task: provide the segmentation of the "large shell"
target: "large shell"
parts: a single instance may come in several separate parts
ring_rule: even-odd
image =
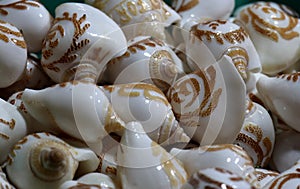
[[[233,63],[238,71],[245,80],[247,79],[247,73],[252,72],[260,72],[261,68],[260,61],[258,54],[248,34],[242,27],[228,21],[224,20],[214,20],[206,22],[197,24],[192,27],[187,49],[187,53],[192,56],[191,57],[195,61],[199,61],[196,57],[206,56],[204,51],[198,50],[197,45],[200,43],[204,43],[211,51],[216,59],[219,60],[222,56],[226,55],[230,57]]]
[[[276,177],[263,188],[265,189],[273,189],[294,188],[299,188],[300,178],[300,162],[298,159],[298,161],[294,166],[287,170],[283,172]]]
[[[138,122],[131,122],[126,125],[127,129],[124,134],[121,140],[121,145],[120,145],[117,153],[118,169],[118,176],[120,177],[123,189],[138,189],[142,188],[147,189],[159,188],[170,189],[179,189],[183,183],[187,182],[187,175],[181,163],[176,158],[172,156],[156,143],[151,140],[144,131],[140,123]]]
[[[25,88],[36,89],[40,89],[44,88],[53,84],[53,80],[52,82],[49,77],[45,74],[40,64],[39,60],[31,56],[28,56],[25,70],[19,79],[13,84],[6,88],[1,88],[0,91],[0,97],[4,99],[6,99],[13,94],[20,91],[24,90]]]
[[[60,189],[103,189],[119,189],[118,185],[117,184],[116,185],[114,180],[108,176],[100,173],[90,173],[81,177],[75,181],[68,181],[62,184],[59,188]]]
[[[178,142],[185,142],[187,143],[190,139],[183,131],[179,125],[172,111],[172,108],[164,94],[155,86],[151,84],[141,83],[131,83],[129,84],[122,84],[118,85],[104,86],[105,92],[111,103],[116,112],[124,122],[138,121],[142,124],[144,129],[151,139],[158,143],[163,145],[172,144]]]
[[[92,149],[97,152],[101,152],[101,141],[109,132],[120,131],[124,129],[124,124],[115,113],[109,101],[102,90],[93,83],[75,82],[70,82],[58,84],[52,87],[41,90],[34,90],[26,89],[23,94],[22,100],[28,112],[37,120],[48,127],[58,128],[67,134],[91,144],[97,144],[97,149]]]
[[[113,84],[123,84],[135,82],[145,82],[154,84],[163,91],[166,91],[178,76],[183,74],[183,71],[176,66],[181,64],[180,60],[172,50],[162,41],[149,36],[144,36],[142,37],[137,37],[130,41],[129,42],[128,49],[125,54],[110,61],[105,72],[107,81]]]
[[[42,48],[42,43],[47,34],[47,33],[51,26],[52,18],[50,14],[46,8],[40,3],[36,1],[28,0],[5,0],[0,2],[0,11],[1,9],[0,19],[9,22],[13,24],[21,30],[24,35],[25,40],[28,46],[28,52],[39,52]],[[27,19],[20,19],[25,18]]]
[[[15,187],[9,183],[4,172],[3,172],[1,168],[0,169],[0,189],[15,189]]]
[[[208,169],[203,169],[198,171],[191,176],[189,180],[181,189],[204,189],[208,188],[221,189],[227,188],[234,189],[251,189],[255,188],[253,187],[243,178],[236,174],[224,169],[220,168],[206,168]]]
[[[144,35],[153,36],[160,39],[165,39],[164,32],[164,17],[162,9],[162,5],[163,3],[159,0],[113,0],[115,1],[107,0],[84,0],[88,3],[91,4],[107,14],[109,16],[119,25],[121,26],[125,33],[128,40],[138,36]]]
[[[1,165],[7,160],[7,156],[10,151],[13,147],[15,143],[25,136],[27,131],[26,124],[25,120],[19,112],[16,107],[5,101],[1,99],[0,100],[0,151],[1,149],[0,158],[0,165]]]
[[[86,79],[96,83],[99,76],[103,71],[108,61],[112,58],[122,55],[127,50],[127,42],[123,33],[117,24],[102,12],[91,6],[79,3],[65,3],[60,5],[56,9],[56,16],[54,23],[45,40],[44,40],[42,52],[42,66],[52,80],[58,83],[75,79]],[[101,18],[101,22],[97,21]]]
[[[6,22],[0,19],[0,47],[0,77],[1,75],[0,83],[0,88],[8,87],[18,80],[24,72],[26,66],[27,52],[27,47],[22,34],[17,27]],[[1,5],[0,6],[0,10],[2,10]]]
[[[91,161],[93,164],[97,158],[95,154],[89,150],[79,149],[72,147],[60,139],[48,133],[34,133],[36,134],[29,135],[25,137],[16,144],[10,154],[8,163],[6,167],[7,174],[12,183],[19,189],[25,189],[32,188],[30,189],[44,188],[51,189],[56,188],[64,182],[73,178],[80,161]],[[89,172],[94,171],[94,169],[85,170]]]
[[[264,103],[271,112],[278,116],[281,119],[288,125],[299,132],[300,132],[300,124],[299,126],[300,118],[298,112],[300,105],[300,100],[298,97],[298,93],[300,89],[300,77],[299,79],[300,72],[295,72],[297,73],[285,74],[279,75],[275,77],[260,77],[257,84],[257,89],[262,98]]]
[[[232,143],[235,139],[241,129],[244,118],[244,112],[246,91],[244,82],[230,61],[228,57],[223,57],[219,62],[206,68],[187,75],[177,80],[173,86],[169,90],[167,95],[177,119],[187,134],[202,145]]]
[[[299,46],[300,40],[298,19],[294,17],[290,16],[281,10],[274,7],[259,3],[255,3],[254,5],[248,6],[241,10],[237,16],[238,22],[239,24],[243,25],[249,34],[256,48],[260,58],[262,66],[263,73],[270,74],[276,74],[285,69],[294,63],[299,59]],[[284,46],[286,48],[281,48]]]
[[[230,144],[224,144],[220,145],[203,146],[198,148],[188,150],[184,150],[173,148],[170,153],[183,162],[186,171],[187,171],[188,175],[192,175],[198,171],[198,170],[210,168],[214,167],[218,167],[229,171],[242,177],[255,186],[257,185],[257,181],[254,175],[254,171],[253,163],[251,159],[247,153],[240,147],[236,145]]]
[[[249,155],[253,161],[255,166],[262,167],[266,167],[270,161],[274,146],[275,142],[275,132],[273,123],[272,119],[267,111],[260,105],[251,101],[252,100],[247,100],[247,106],[245,120],[242,128],[234,143],[244,148],[244,149]]]

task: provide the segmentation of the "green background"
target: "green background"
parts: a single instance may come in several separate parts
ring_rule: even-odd
[[[84,0],[49,0],[41,0],[41,1],[48,9],[53,15],[54,13],[55,7],[62,3],[67,2],[83,2]],[[300,1],[298,0],[274,0],[274,2],[276,2],[284,4],[289,6],[295,10],[299,13],[300,13]],[[241,6],[241,5],[253,2],[255,2],[255,0],[236,0],[236,7]],[[170,4],[171,0],[164,0],[169,4]]]

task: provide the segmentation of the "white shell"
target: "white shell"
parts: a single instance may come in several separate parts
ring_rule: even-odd
[[[133,121],[138,121],[142,124],[145,131],[154,141],[162,145],[166,145],[171,144],[178,142],[189,142],[190,138],[185,134],[175,118],[173,113],[172,108],[167,99],[160,89],[155,86],[151,84],[141,83],[128,83],[130,84],[125,84],[105,86],[103,88],[113,107],[117,115],[126,123]]]
[[[30,56],[28,56],[25,70],[24,71],[20,78],[13,84],[6,88],[0,89],[1,97],[6,99],[13,94],[20,91],[24,90],[25,88],[36,89],[41,89],[49,86],[53,84],[53,82],[46,74],[43,70],[40,64],[39,60],[36,59]]]
[[[42,43],[48,32],[51,26],[52,18],[50,14],[46,8],[40,3],[36,1],[28,0],[18,1],[20,0],[2,0],[0,3],[0,8],[1,12],[0,15],[0,19],[9,22],[13,24],[21,30],[24,35],[25,40],[27,44],[29,52],[39,52],[42,48]]]
[[[0,147],[1,151],[0,156],[0,165],[2,165],[7,159],[9,153],[17,142],[26,135],[27,130],[26,125],[26,123],[24,119],[17,109],[16,107],[5,101],[1,99],[0,100]]]
[[[1,168],[0,169],[0,189],[15,189],[15,187],[9,183],[4,172],[3,172]]]
[[[9,156],[10,156],[8,163],[6,167],[8,177],[17,188],[24,189],[33,188],[31,189],[44,188],[50,189],[56,188],[64,182],[73,178],[80,162],[89,161],[95,164],[96,156],[91,150],[75,148],[69,145],[60,139],[48,133],[36,133],[31,135],[26,136],[15,145]],[[94,169],[89,169],[88,172],[94,171]]]
[[[280,172],[282,172],[288,169],[292,166],[293,166],[296,161],[300,158],[300,145],[299,143],[300,133],[291,130],[289,131],[284,131],[276,135],[276,142],[274,147],[274,151],[272,157],[272,168],[279,171]]]
[[[240,147],[236,145],[230,144],[221,144],[223,145],[218,145],[204,146],[188,150],[183,150],[174,148],[169,152],[183,163],[188,175],[191,175],[202,169],[205,169],[215,167],[221,168],[229,171],[240,176],[255,186],[258,183],[254,175],[254,170],[253,163],[251,159],[246,152]]]
[[[165,25],[165,27],[167,27],[173,24],[177,23],[181,21],[181,16],[173,9],[166,3],[163,1],[161,1],[162,5],[162,14]]]
[[[254,173],[257,178],[258,181],[261,187],[261,188],[265,188],[263,187],[267,185],[266,184],[273,180],[274,180],[275,177],[279,175],[279,173],[274,171],[258,168],[256,168]]]
[[[61,185],[58,189],[69,189],[74,188],[81,189],[79,188],[86,189],[119,189],[119,188],[109,176],[99,173],[89,173],[79,178],[78,180],[74,181],[67,181]]]
[[[180,124],[184,129],[186,133],[196,141],[202,145],[232,143],[235,139],[241,129],[244,118],[245,111],[244,113],[246,91],[244,82],[230,61],[228,57],[223,57],[219,62],[206,68],[187,75],[177,80],[173,86],[169,90],[167,94],[169,101],[172,106],[175,115]]]
[[[300,100],[298,97],[298,93],[300,89],[300,77],[299,79],[300,73],[299,72],[295,73],[278,75],[277,77],[260,77],[257,84],[257,89],[262,98],[263,101],[268,108],[288,125],[299,132],[300,132],[300,124],[299,126],[300,118],[298,112],[300,105]]]
[[[97,149],[93,149],[96,153],[101,152],[101,140],[110,132],[123,130],[124,122],[118,118],[103,91],[98,87],[95,84],[79,82],[73,81],[75,82],[70,82],[58,84],[52,87],[41,90],[34,90],[26,89],[23,93],[22,100],[28,112],[38,121],[48,127],[58,128],[67,134],[86,142],[89,144],[96,144]]]
[[[110,59],[121,55],[126,51],[127,47],[126,39],[120,28],[115,22],[102,12],[95,8],[86,4],[78,3],[65,3],[58,6],[55,11],[56,13],[56,17],[54,23],[45,40],[44,40],[42,52],[42,66],[52,80],[58,83],[75,79],[88,79],[95,83],[99,76],[104,70],[105,66]]]
[[[245,27],[251,38],[256,48],[260,58],[262,66],[263,73],[270,74],[276,74],[283,70],[287,68],[294,63],[299,59],[299,46],[300,40],[298,19],[290,16],[281,10],[275,8],[271,6],[265,5],[259,3],[248,6],[241,10],[237,16],[238,23]]]
[[[280,189],[278,188],[294,189],[299,188],[300,178],[300,161],[298,161],[294,166],[287,170],[281,173],[265,186],[264,189]]]
[[[203,189],[207,188],[222,189],[226,188],[237,189],[253,189],[253,188],[248,182],[238,175],[231,172],[227,170],[220,168],[208,168],[206,169],[202,169],[198,171],[191,176],[189,180],[181,189]]]
[[[242,147],[249,155],[253,161],[254,165],[261,167],[266,167],[268,164],[272,154],[275,141],[275,132],[273,123],[272,119],[267,111],[260,105],[251,101],[252,100],[247,100],[247,106],[244,124],[235,142],[234,143]]]
[[[141,189],[139,188],[148,189],[158,188],[171,189],[180,189],[181,185],[187,181],[187,175],[181,163],[174,157],[167,152],[160,146],[156,143],[151,140],[144,131],[142,125],[138,122],[131,122],[126,125],[126,130],[121,140],[121,144],[119,148],[117,153],[118,169],[118,175],[121,180],[122,186],[123,189]]]
[[[176,1],[172,1],[172,6],[182,17],[181,26],[182,26],[186,23],[188,19],[193,18],[195,18],[199,20],[202,19],[208,19],[212,20],[221,19],[228,19],[230,15],[234,8],[235,2],[234,0],[225,0],[227,1],[219,0],[174,0]]]
[[[86,2],[98,8],[104,12],[114,20],[117,24],[121,26],[128,40],[129,40],[137,36],[146,35],[152,36],[161,39],[165,39],[164,32],[164,17],[162,9],[162,5],[163,3],[159,0],[113,0],[115,1],[109,0],[86,0]]]
[[[128,42],[128,49],[125,54],[110,61],[105,72],[105,78],[109,83],[116,84],[123,84],[137,82],[144,82],[151,83],[155,85],[163,91],[166,91],[178,76],[183,74],[183,70],[179,70],[181,69],[176,66],[181,64],[180,60],[172,50],[162,41],[149,36],[141,36],[133,39]]]
[[[252,72],[260,72],[261,70],[260,60],[257,52],[248,34],[242,27],[228,21],[224,20],[215,20],[196,24],[191,29],[191,34],[189,38],[187,49],[187,54],[190,55],[193,60],[200,62],[196,57],[207,56],[204,51],[202,51],[196,47],[201,43],[204,43],[211,51],[216,59],[219,60],[222,56],[226,55],[230,57],[233,63],[236,67],[238,71],[245,80],[247,77],[247,73]]]
[[[0,82],[0,88],[4,88],[10,86],[20,78],[24,71],[26,66],[27,54],[27,47],[22,34],[15,26],[3,21],[0,18],[0,48],[0,73],[1,77]]]

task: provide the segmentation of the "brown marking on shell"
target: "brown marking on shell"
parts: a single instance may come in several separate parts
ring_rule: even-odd
[[[16,121],[13,119],[12,119],[9,121],[5,120],[1,118],[0,119],[0,123],[1,123],[8,126],[12,131],[15,127]]]
[[[261,181],[268,177],[268,176],[275,177],[279,175],[279,173],[273,171],[271,172],[266,173],[259,171],[256,170],[255,173],[256,176],[258,181]]]
[[[285,188],[284,185],[285,184],[290,181],[296,179],[300,179],[300,170],[299,168],[295,170],[295,172],[283,175],[279,177],[278,177],[271,182],[272,183],[269,188],[270,189],[283,189]]]
[[[256,5],[247,8],[247,10],[251,18],[251,23],[255,30],[259,33],[263,35],[276,42],[278,42],[280,35],[283,39],[287,40],[291,40],[297,37],[299,37],[299,33],[295,31],[292,31],[294,30],[298,23],[298,19],[287,15],[283,12],[279,10],[272,7],[265,6],[261,6],[256,4]],[[254,9],[261,9],[263,10],[265,14],[275,13],[281,15],[278,17],[272,16],[271,20],[272,19],[277,21],[280,20],[286,20],[287,17],[288,19],[288,26],[286,27],[279,27],[270,23],[269,23],[264,19],[260,17],[252,11],[252,7]]]
[[[110,104],[107,109],[107,114],[106,114],[104,127],[106,132],[109,133],[121,131],[124,131],[125,127],[119,118],[114,111],[112,106]]]
[[[199,0],[189,0],[189,2],[185,3],[186,0],[182,0],[182,2],[179,9],[177,10],[179,13],[182,12],[187,11],[193,8],[199,4]]]
[[[284,79],[286,79],[288,81],[297,82],[299,80],[300,72],[296,72],[296,73],[285,74],[277,75],[277,78]]]
[[[0,138],[3,138],[5,140],[9,140],[11,138],[9,136],[3,133],[0,133]]]
[[[3,32],[1,33],[0,34],[0,40],[1,40],[7,43],[10,41],[14,43],[15,45],[20,47],[21,48],[25,49],[26,48],[26,44],[25,41],[14,38],[10,38],[6,35],[12,35],[16,37],[23,37],[22,33],[18,31],[14,31],[9,28],[5,26],[0,25],[0,32]]]
[[[20,0],[22,1],[19,1],[12,3],[4,5],[0,5],[0,14],[4,15],[2,16],[6,16],[10,13],[6,10],[7,8],[21,10],[25,10],[29,7],[27,6],[37,7],[41,7],[36,2],[32,1]]]

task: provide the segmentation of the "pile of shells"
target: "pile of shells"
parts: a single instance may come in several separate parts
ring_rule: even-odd
[[[240,7],[234,12],[235,0],[174,0],[170,6],[161,0],[87,0],[83,3],[65,3],[57,6],[54,18],[40,2],[31,0],[0,0],[0,174],[0,189],[162,189],[222,189],[226,188],[247,189],[278,189],[283,188],[300,189],[300,119],[296,110],[300,105],[300,24],[297,13],[285,5],[269,2],[257,2]]]

